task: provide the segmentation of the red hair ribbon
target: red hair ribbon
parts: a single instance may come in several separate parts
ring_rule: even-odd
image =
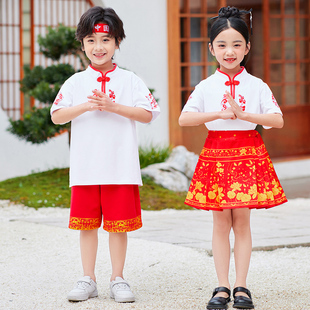
[[[109,25],[107,24],[95,24],[93,30],[93,32],[108,33],[109,33]]]

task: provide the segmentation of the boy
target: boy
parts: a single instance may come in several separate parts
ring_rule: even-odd
[[[95,273],[95,266],[98,242],[98,230],[103,219],[103,229],[109,232],[109,243],[112,271],[110,286],[110,296],[117,302],[133,302],[135,298],[123,274],[127,245],[127,232],[142,228],[141,211],[138,186],[142,185],[135,125],[135,121],[148,123],[156,118],[160,111],[158,105],[141,79],[131,72],[121,69],[112,62],[114,53],[125,36],[122,22],[113,9],[96,6],[90,9],[82,15],[77,27],[76,36],[91,63],[86,70],[75,74],[66,81],[60,90],[51,109],[52,121],[56,124],[71,122],[70,169],[71,203],[69,228],[80,230],[80,247],[84,276],[78,281],[77,285],[68,295],[69,301],[79,301],[98,296]]]

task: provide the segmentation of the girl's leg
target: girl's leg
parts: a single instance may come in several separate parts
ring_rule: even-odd
[[[212,248],[215,266],[216,271],[219,283],[219,286],[224,286],[230,289],[229,279],[228,279],[230,260],[230,245],[229,236],[232,225],[232,214],[231,210],[223,210],[222,212],[218,211],[213,211],[213,227]],[[216,297],[227,297],[226,293],[221,292],[216,295]]]
[[[97,253],[98,243],[98,229],[93,229],[95,230],[84,230],[80,231],[80,245],[82,264],[83,268],[84,276],[90,276],[96,283],[95,270],[95,266]]]
[[[235,287],[241,286],[246,288],[246,280],[249,268],[250,261],[252,249],[252,243],[250,223],[250,209],[234,209],[232,212],[233,224],[233,228],[235,237],[234,252],[236,272],[236,278]],[[241,293],[237,295],[241,295]],[[242,294],[246,296],[246,294]]]
[[[127,233],[125,232],[123,233],[109,233],[109,244],[112,269],[111,281],[115,281],[115,277],[119,277],[123,278],[123,270],[125,262],[127,247]]]

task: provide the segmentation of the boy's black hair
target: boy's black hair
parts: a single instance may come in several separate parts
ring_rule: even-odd
[[[219,11],[216,21],[212,25],[210,31],[210,42],[212,46],[214,39],[223,31],[232,28],[239,32],[244,38],[247,45],[249,42],[249,36],[250,38],[248,26],[243,17],[243,13],[250,13],[244,11],[240,12],[238,8],[227,6],[229,7],[222,7]],[[246,62],[245,59],[241,62],[241,65],[245,65]]]
[[[83,39],[87,36],[93,34],[94,25],[100,23],[104,23],[108,24],[110,29],[109,34],[115,38],[116,43],[117,47],[121,41],[126,37],[123,27],[123,22],[112,8],[104,8],[99,6],[95,6],[86,11],[81,17],[79,22],[77,26],[76,35],[76,39],[81,42],[83,47]]]

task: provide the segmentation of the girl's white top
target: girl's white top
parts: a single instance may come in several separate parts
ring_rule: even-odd
[[[139,161],[138,147],[135,121],[129,119],[116,114],[103,111],[93,111],[84,113],[71,121],[70,167],[70,186],[81,185],[128,184],[135,184],[142,185]],[[66,81],[61,88],[51,108],[51,114],[58,109],[79,105],[88,101],[87,96],[93,95],[92,90],[97,89],[107,93],[111,100],[120,104],[133,107],[140,107],[152,112],[153,120],[159,115],[160,110],[158,105],[143,81],[132,72],[121,69],[115,65],[114,69],[104,74],[90,66],[84,71],[75,74]]]
[[[229,75],[217,69],[215,73],[206,79],[201,81],[195,88],[184,107],[182,112],[212,112],[224,110],[230,106],[226,97],[225,92],[226,91],[230,92],[243,111],[259,114],[276,113],[282,114],[278,104],[267,84],[260,79],[251,75],[243,67],[242,70],[231,79]],[[226,120],[219,119],[205,123],[205,125],[209,130],[217,131],[230,130],[255,130],[256,124],[237,119],[233,120]],[[266,129],[271,127],[264,126]]]

